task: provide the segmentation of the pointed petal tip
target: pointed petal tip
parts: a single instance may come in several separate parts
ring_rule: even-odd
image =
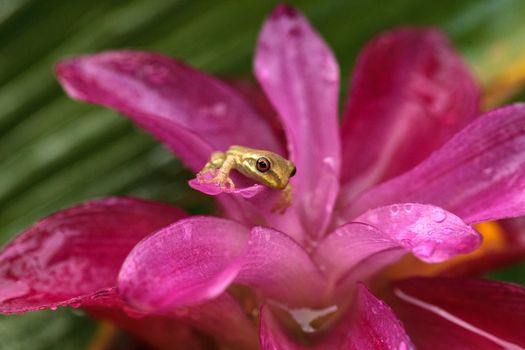
[[[287,4],[278,4],[278,5],[274,7],[273,11],[271,13],[270,18],[275,20],[283,18],[287,18],[291,19],[296,17],[299,15],[299,11],[292,6]]]

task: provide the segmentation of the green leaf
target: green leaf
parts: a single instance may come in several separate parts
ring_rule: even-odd
[[[77,310],[73,311],[69,310],[59,310],[55,311],[45,311],[17,316],[0,316],[0,349],[19,350],[54,350],[58,349],[65,350],[77,350],[86,348],[95,332],[96,324]]]

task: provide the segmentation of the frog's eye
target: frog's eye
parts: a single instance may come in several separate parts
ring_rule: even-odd
[[[289,177],[293,177],[296,173],[296,167],[294,166],[289,176]]]
[[[267,158],[263,157],[261,157],[256,160],[256,167],[258,171],[264,173],[270,170],[270,166],[271,166],[270,162]]]

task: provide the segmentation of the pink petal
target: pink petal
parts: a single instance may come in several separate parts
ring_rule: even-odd
[[[381,34],[366,46],[358,59],[348,95],[341,132],[344,168],[342,180],[349,183],[344,190],[354,194],[372,185],[403,173],[419,163],[477,115],[479,106],[479,91],[467,68],[442,34],[434,29],[416,28],[403,28]]]
[[[267,306],[261,309],[261,321],[259,337],[263,349],[282,349],[291,350],[314,349],[322,350],[326,349],[337,350],[379,350],[383,349],[402,350],[414,349],[412,343],[400,322],[386,304],[374,296],[361,282],[358,286],[351,308],[335,328],[326,334],[321,341],[311,347],[305,347],[292,340],[284,331]]]
[[[215,174],[211,171],[209,171],[202,175],[193,179],[188,182],[189,186],[196,190],[212,196],[218,195],[224,193],[239,195],[244,198],[251,198],[264,191],[270,188],[255,183],[242,175],[236,176],[232,173],[230,176],[235,185],[235,188],[225,187],[221,187],[220,184],[213,182],[213,178]]]
[[[186,216],[181,210],[164,204],[128,198],[108,198],[88,202],[57,213],[39,222],[24,232],[4,248],[0,254],[0,313],[16,313],[46,308],[55,308],[60,305],[72,305],[77,307],[86,304],[122,305],[114,290],[117,274],[124,259],[135,244],[148,234],[174,221]]]
[[[291,238],[285,234],[269,228],[261,227],[254,227],[251,232],[249,241],[242,257],[242,268],[235,282],[252,286],[260,291],[267,297],[292,307],[300,307],[305,306],[316,307],[324,305],[323,294],[325,287],[325,282],[319,269],[313,262],[307,252]]]
[[[279,141],[264,119],[233,89],[226,84],[179,62],[158,54],[128,51],[116,51],[64,60],[57,65],[57,73],[60,81],[67,93],[74,98],[84,101],[100,104],[114,109],[128,116],[141,127],[145,128],[177,154],[188,167],[197,172],[204,165],[213,151],[224,150],[234,144],[282,152]]]
[[[213,298],[222,293],[232,282],[246,284],[259,290],[265,296],[293,306],[320,303],[320,297],[323,286],[321,274],[304,250],[289,237],[277,231],[264,228],[255,228],[250,232],[246,227],[229,220],[210,217],[196,217],[180,221],[160,231],[138,244],[128,257],[119,275],[119,290],[125,298],[141,309],[166,310],[176,306],[192,304]]]
[[[370,210],[356,219],[355,222],[347,224],[338,228],[321,242],[315,256],[317,262],[326,268],[327,274],[334,283],[339,285],[335,290],[340,294],[356,280],[367,277],[381,268],[398,259],[407,252],[411,252],[421,260],[432,263],[444,261],[458,254],[470,252],[480,245],[480,235],[456,216],[440,208],[428,205],[409,203],[404,203]],[[344,282],[345,288],[340,284]]]
[[[356,297],[353,302],[349,313],[337,328],[333,331],[330,339],[318,349],[378,350],[382,349],[389,350],[404,350],[415,349],[403,326],[391,310],[385,303],[374,296],[363,284],[359,283],[357,289]]]
[[[229,345],[236,349],[253,349],[257,343],[257,335],[253,321],[248,317],[237,301],[225,293],[215,299],[192,306],[170,310],[168,314],[156,315],[143,315],[139,317],[131,318],[125,313],[119,310],[97,307],[88,307],[89,314],[99,319],[108,320],[125,330],[138,337],[156,348],[169,349],[178,349],[184,336],[188,337],[190,331],[197,330],[201,346],[207,349],[209,348],[209,339],[202,337],[203,333]],[[189,339],[196,346],[197,339]]]
[[[501,349],[525,349],[525,335],[523,331],[525,327],[525,289],[520,286],[499,282],[470,279],[414,278],[397,283],[394,290],[395,298],[392,304],[397,313],[406,326],[414,341],[419,349]]]
[[[224,291],[235,278],[241,269],[241,264],[236,258],[242,251],[249,236],[249,228],[229,220],[210,217],[193,217],[178,222],[159,231],[139,243],[128,256],[122,267],[118,280],[119,292],[129,301],[141,309],[170,309],[175,306],[191,304],[216,297]]]
[[[296,342],[284,331],[279,323],[272,314],[272,312],[267,305],[263,305],[260,311],[260,318],[259,339],[262,350],[303,350],[308,349],[308,347],[300,345]]]
[[[367,209],[403,201],[435,204],[455,213],[467,222],[472,223],[508,217],[525,215],[525,197],[523,193],[525,189],[525,104],[517,104],[489,112],[476,119],[420,165],[403,175],[369,190],[359,197],[356,202],[343,209],[340,216],[344,218],[354,217]]]
[[[255,75],[281,117],[287,136],[291,158],[297,166],[297,174],[292,180],[295,190],[296,197],[300,198],[306,229],[316,236],[321,236],[330,215],[337,192],[340,163],[340,150],[337,120],[337,105],[339,86],[339,73],[337,64],[331,51],[302,15],[292,8],[279,4],[266,21],[260,34],[255,57]]]

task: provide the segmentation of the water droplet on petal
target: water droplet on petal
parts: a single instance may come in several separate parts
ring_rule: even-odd
[[[413,204],[409,203],[405,203],[404,205],[403,203],[403,208],[406,213],[410,213],[411,212],[413,208]]]
[[[442,222],[446,219],[447,215],[445,211],[443,209],[439,208],[434,208],[431,213],[431,218],[434,222],[438,223]]]
[[[54,305],[49,308],[53,311],[55,311],[59,308],[55,305]]]
[[[488,168],[484,168],[482,171],[483,174],[487,176],[490,176],[493,172],[493,168],[491,167],[486,167]]]
[[[400,210],[399,205],[395,204],[390,206],[390,211],[391,215],[398,215],[399,211]]]
[[[418,246],[413,248],[413,252],[417,257],[424,258],[429,258],[434,254],[435,250],[435,246],[431,243],[426,243],[428,244],[422,244]]]
[[[192,232],[190,228],[186,226],[183,226],[183,231],[184,229],[183,235],[183,239],[187,241],[192,239]]]

